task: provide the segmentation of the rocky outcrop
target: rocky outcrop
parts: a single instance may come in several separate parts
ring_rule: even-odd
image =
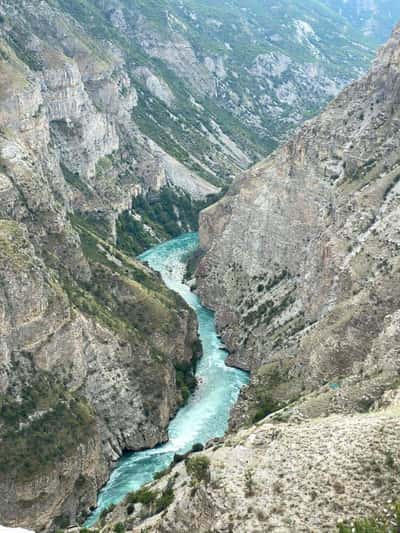
[[[155,155],[146,147],[152,142],[140,133],[131,116],[138,97],[117,50],[102,47],[84,33],[82,28],[47,3],[23,2],[1,4],[0,161],[0,497],[0,523],[43,530],[65,526],[79,519],[95,504],[97,493],[122,451],[152,447],[166,439],[167,424],[185,398],[176,382],[176,364],[190,365],[196,354],[196,322],[193,312],[175,295],[164,287],[159,277],[137,261],[124,255],[114,246],[117,215],[130,207],[132,199],[140,190],[158,189],[176,177],[182,190],[188,185],[196,198],[218,190],[158,148]],[[162,168],[158,183],[135,174],[143,160]],[[144,149],[136,159],[132,150]],[[162,166],[163,156],[169,165]]]
[[[334,387],[342,387],[343,401],[336,403],[331,395],[320,392],[324,400],[305,410],[309,415],[351,408],[365,409],[398,379],[397,347],[387,353],[387,345],[397,346],[398,280],[398,225],[397,221],[400,166],[397,131],[400,69],[400,27],[396,28],[390,41],[381,51],[369,75],[348,88],[316,119],[307,123],[290,142],[236,181],[228,194],[218,203],[202,212],[200,233],[202,247],[207,252],[198,269],[198,288],[205,304],[216,310],[220,333],[232,352],[230,363],[253,371],[252,385],[243,395],[244,404],[239,404],[236,413],[239,421],[256,415],[257,409],[269,410],[329,383]]]
[[[0,403],[0,492],[8,496],[1,499],[0,514],[2,523],[32,527],[39,531],[55,524],[63,527],[80,518],[96,501],[97,491],[105,481],[111,467],[123,451],[152,447],[165,440],[168,422],[184,398],[176,383],[175,365],[185,363],[189,364],[196,355],[196,322],[193,314],[179,298],[165,289],[157,276],[135,261],[122,255],[104,241],[92,240],[97,257],[85,256],[88,234],[80,233],[83,250],[79,247],[78,229],[69,229],[76,240],[84,265],[76,278],[55,260],[46,264],[32,245],[26,224],[3,219],[0,224],[1,302]],[[50,251],[43,248],[44,257]]]
[[[129,498],[108,515],[100,530],[104,533],[112,531],[117,523],[122,522],[129,532],[187,532],[195,530],[202,533],[235,531],[239,532],[276,530],[283,533],[294,531],[309,532],[334,532],[339,523],[352,524],[354,520],[379,517],[384,524],[397,524],[394,506],[398,493],[397,460],[399,451],[398,396],[388,399],[390,405],[371,414],[348,416],[335,415],[321,419],[292,423],[265,421],[249,429],[244,429],[202,452],[193,454],[186,464],[180,463],[160,480],[145,488],[155,494],[166,494],[167,489],[173,492],[173,499],[162,513],[150,504],[129,505]],[[195,464],[204,466],[194,471]]]
[[[70,523],[70,517],[78,516],[93,504],[98,489],[105,481],[107,477],[107,469],[104,464],[100,447],[99,435],[94,431],[93,437],[85,442],[79,443],[73,455],[65,457],[60,461],[56,469],[52,469],[42,476],[22,482],[16,482],[10,478],[0,480],[0,488],[2,495],[0,510],[3,523],[28,525],[38,530],[45,525],[51,525],[55,519],[57,525],[64,527]],[[24,512],[20,508],[24,506],[30,509]]]

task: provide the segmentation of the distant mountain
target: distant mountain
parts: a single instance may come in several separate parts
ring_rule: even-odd
[[[150,244],[196,227],[197,212],[204,205],[204,200],[257,160],[271,152],[292,130],[314,114],[343,87],[367,68],[377,43],[320,1],[277,0],[271,5],[262,0],[243,1],[175,0],[58,0],[36,3],[25,0],[0,0],[0,43],[3,79],[3,101],[13,97],[24,103],[39,91],[44,118],[49,122],[51,138],[67,188],[72,192],[72,208],[113,235],[120,231],[119,241],[126,251],[137,253]],[[134,207],[136,219],[126,215],[116,224],[121,211],[131,206],[132,197],[151,195]],[[160,197],[158,192],[166,187],[172,190]]]
[[[395,23],[400,19],[400,2],[397,0],[324,0],[328,5],[342,16],[347,19],[352,26],[361,30],[363,34],[380,44],[388,39]]]

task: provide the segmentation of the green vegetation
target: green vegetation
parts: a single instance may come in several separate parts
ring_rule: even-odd
[[[174,479],[169,479],[166,487],[160,495],[158,491],[154,491],[147,487],[144,487],[127,495],[125,502],[129,507],[138,503],[147,506],[152,506],[157,514],[167,508],[174,500],[174,494],[173,487]]]
[[[90,282],[78,282],[66,275],[63,280],[63,286],[73,304],[86,314],[92,316],[117,333],[130,340],[138,341],[144,334],[147,339],[156,330],[169,334],[178,327],[178,313],[182,303],[176,294],[170,291],[160,282],[159,278],[148,271],[135,261],[121,253],[110,243],[105,241],[94,232],[86,222],[75,216],[72,219],[74,227],[79,231],[83,250],[92,267],[92,276]]]
[[[394,187],[400,180],[400,174],[396,175],[392,182],[388,185],[384,192],[384,199],[385,201],[391,191]]]
[[[177,389],[181,392],[184,404],[189,400],[190,394],[194,392],[197,385],[197,381],[195,375],[195,366],[196,360],[194,357],[191,362],[179,362],[175,364],[176,378]]]
[[[183,191],[178,191],[166,185],[157,193],[150,193],[146,196],[140,196],[134,199],[132,206],[136,216],[127,211],[121,214],[117,222],[117,247],[129,255],[137,255],[161,241],[176,237],[184,233],[198,230],[198,214],[205,207],[216,200],[217,196],[211,196],[203,201],[196,201]],[[144,229],[145,224],[149,230]]]
[[[136,255],[161,241],[171,239],[183,233],[198,230],[198,215],[201,210],[216,200],[218,196],[210,196],[207,200],[201,201],[192,200],[190,196],[183,191],[177,191],[169,187],[165,187],[158,193],[151,193],[147,197],[141,196],[136,198],[133,202],[133,206],[136,216],[128,212],[124,212],[119,218],[117,225],[117,246],[125,252],[131,255]],[[144,229],[145,224],[149,230]]]
[[[185,461],[186,472],[190,475],[193,483],[198,483],[203,481],[207,484],[210,480],[210,461],[208,457],[204,455],[196,455],[192,457],[188,457]]]
[[[167,508],[174,500],[174,494],[173,487],[169,485],[167,485],[166,489],[162,492],[161,496],[157,499],[156,504],[156,511],[157,513],[161,512]]]
[[[94,429],[94,416],[85,399],[67,392],[62,384],[58,383],[51,375],[45,372],[40,372],[21,392],[20,401],[6,396],[0,396],[0,418],[2,425],[0,432],[1,441],[0,454],[0,473],[9,476],[11,472],[13,477],[21,481],[27,481],[46,471],[58,461],[74,452],[80,443],[84,443],[92,436]]]
[[[137,491],[132,492],[127,495],[125,502],[129,504],[134,504],[139,503],[144,505],[148,505],[156,501],[158,495],[158,491],[153,491],[147,487],[143,487]]]
[[[337,524],[338,532],[341,533],[398,533],[400,530],[400,502],[398,502],[392,506],[389,513],[385,517],[365,518],[361,518],[350,524],[343,523]]]
[[[3,264],[7,264],[11,260],[14,267],[18,266],[22,269],[26,269],[33,264],[32,254],[30,252],[30,245],[28,242],[22,225],[12,220],[1,219],[0,222],[0,260]]]
[[[198,213],[210,202],[200,202],[192,200],[190,196],[183,191],[177,191],[167,186],[162,188],[160,192],[146,197],[138,196],[133,203],[133,209],[142,216],[150,226],[157,225],[162,227],[169,238],[175,237],[186,231],[196,231],[198,228]],[[176,211],[176,209],[179,213],[179,219]]]
[[[265,395],[265,397],[259,400],[257,405],[257,409],[255,413],[252,418],[252,423],[257,423],[268,415],[276,411],[282,407],[280,403],[274,400],[270,396]]]
[[[125,527],[123,523],[121,522],[117,522],[119,523],[115,524],[113,529],[115,533],[125,533]]]
[[[115,509],[116,505],[115,504],[111,504],[106,508],[104,508],[101,512],[99,519],[100,520],[100,524],[104,525],[106,517]]]
[[[92,193],[88,186],[81,180],[79,174],[71,172],[61,161],[60,166],[63,173],[65,180],[74,188],[80,191],[86,195],[90,197]]]
[[[186,260],[185,280],[190,280],[194,278],[195,272],[200,261],[204,254],[204,252],[199,248],[198,247],[195,251],[188,255],[187,259]]]
[[[245,491],[245,495],[246,497],[250,497],[254,495],[254,490],[255,486],[253,477],[254,473],[253,470],[248,469],[245,473],[245,486],[246,490]]]
[[[154,479],[157,480],[161,479],[166,475],[170,473],[171,469],[171,467],[169,467],[164,469],[160,471],[159,471],[154,474]]]
[[[294,297],[292,294],[293,290],[290,290],[282,299],[280,302],[276,303],[272,300],[268,300],[261,304],[259,307],[245,315],[244,320],[246,324],[252,324],[258,321],[259,322],[268,325],[272,320],[276,316],[288,307],[294,302]]]
[[[145,230],[142,223],[134,218],[127,210],[119,216],[117,223],[117,247],[129,255],[136,256],[157,243],[156,238],[149,232]]]
[[[64,532],[65,529],[69,526],[70,522],[69,516],[67,514],[63,514],[58,516],[54,519],[55,526],[60,529],[57,530],[57,531]]]

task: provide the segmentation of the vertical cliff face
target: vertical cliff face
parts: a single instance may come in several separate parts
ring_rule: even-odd
[[[238,179],[224,199],[201,213],[201,244],[207,252],[198,269],[198,286],[205,303],[216,310],[221,334],[233,352],[230,362],[253,371],[253,384],[245,395],[252,405],[250,417],[258,405],[270,409],[330,382],[342,387],[344,397],[340,405],[331,405],[331,393],[327,392],[323,402],[314,406],[314,412],[358,406],[361,410],[379,396],[385,387],[397,380],[398,356],[384,347],[393,342],[397,346],[398,278],[398,226],[397,222],[399,174],[397,123],[399,119],[400,31],[398,26],[388,44],[381,50],[369,75],[348,88],[316,119],[306,124],[286,145]]]
[[[165,188],[191,202],[203,201],[232,176],[270,148],[293,124],[286,115],[294,93],[297,112],[304,100],[304,84],[309,73],[315,81],[311,111],[366,66],[372,51],[351,31],[342,41],[337,18],[328,24],[344,47],[347,61],[344,76],[337,76],[337,63],[317,68],[311,59],[315,37],[304,22],[293,21],[299,46],[308,51],[300,69],[276,53],[276,43],[256,55],[257,45],[249,51],[255,86],[271,65],[280,82],[273,89],[273,104],[266,98],[267,111],[282,117],[283,126],[266,139],[261,127],[256,135],[252,129],[266,115],[253,112],[257,91],[247,98],[248,88],[240,84],[234,92],[237,67],[244,64],[241,59],[227,67],[222,53],[209,54],[194,14],[172,3],[174,13],[167,10],[167,4],[128,4],[124,2],[7,0],[0,1],[0,450],[0,523],[23,526],[40,530],[65,526],[81,517],[95,501],[96,493],[122,451],[152,446],[165,439],[167,422],[185,398],[176,381],[176,366],[190,368],[196,354],[196,324],[193,314],[150,270],[122,251],[137,250],[121,238],[127,228],[120,223],[123,212],[140,218],[140,230],[156,239],[163,213],[149,225],[132,209],[132,200],[145,193],[156,204]],[[214,36],[211,48],[242,50],[243,41],[229,44],[225,33],[243,34],[223,20],[224,32]],[[176,225],[183,224],[178,202],[169,202],[166,208],[175,214]],[[310,316],[319,313],[316,302],[310,302]],[[324,58],[330,57],[331,43],[324,43]],[[276,103],[281,96],[289,106],[282,110]],[[240,25],[254,33],[245,16]],[[269,29],[271,44],[276,38],[274,27]],[[290,64],[291,83],[284,82]],[[207,27],[220,26],[207,17]],[[232,329],[232,347],[238,334]],[[295,124],[304,117],[297,113]],[[225,226],[225,216],[217,223]]]
[[[1,372],[0,409],[1,417],[0,488],[2,495],[0,509],[1,522],[10,525],[21,525],[41,530],[54,524],[63,526],[76,520],[95,503],[97,491],[104,482],[113,463],[123,451],[151,447],[165,440],[168,421],[184,399],[176,383],[175,366],[185,364],[190,367],[196,355],[196,322],[193,314],[180,299],[163,287],[161,281],[145,267],[89,234],[79,233],[71,227],[64,230],[75,243],[83,265],[76,277],[55,256],[48,259],[49,249],[33,246],[25,223],[2,219],[1,224],[1,341],[0,362]],[[49,238],[59,240],[54,230]]]
[[[124,255],[114,246],[116,221],[120,211],[130,208],[132,197],[140,190],[154,186],[147,179],[133,179],[134,169],[139,163],[130,155],[134,140],[145,148],[151,143],[137,132],[130,116],[138,97],[116,54],[108,51],[103,55],[78,27],[63,19],[46,4],[21,2],[8,6],[7,21],[2,18],[0,107],[0,493],[0,523],[42,529],[65,526],[81,517],[95,503],[97,491],[104,482],[114,462],[124,450],[152,447],[165,439],[168,422],[184,399],[176,380],[176,364],[191,366],[196,354],[196,320],[191,310],[162,284],[161,279],[137,261]],[[200,197],[217,189],[187,170],[179,175],[179,184]],[[22,34],[24,19],[49,39],[45,42],[37,33]],[[168,157],[159,147],[153,158],[159,167]],[[64,39],[64,47],[50,45]],[[159,186],[167,180],[165,172],[160,178]]]

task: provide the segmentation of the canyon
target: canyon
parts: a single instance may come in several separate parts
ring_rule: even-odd
[[[156,447],[167,440],[170,420],[186,402],[201,349],[195,313],[180,296],[166,287],[159,275],[135,257],[144,250],[183,232],[197,230],[199,210],[201,256],[191,285],[216,316],[218,331],[230,352],[228,364],[251,372],[250,386],[244,388],[230,420],[231,434],[223,441],[212,441],[199,457],[206,474],[199,480],[189,457],[166,473],[151,489],[170,498],[161,515],[151,504],[117,505],[100,525],[106,532],[117,525],[134,530],[263,531],[268,525],[290,531],[289,517],[298,530],[335,526],[335,521],[377,512],[398,488],[391,464],[397,459],[398,301],[398,191],[399,27],[382,50],[368,75],[345,89],[320,115],[290,137],[294,129],[316,113],[344,87],[368,68],[376,47],[387,37],[388,1],[374,2],[377,24],[354,25],[354,12],[329,8],[329,2],[277,2],[266,14],[263,2],[227,1],[223,8],[208,2],[97,0],[0,0],[0,524],[50,532],[83,522],[122,453]],[[298,486],[318,453],[326,453],[326,478],[316,469],[310,488],[299,491],[301,503],[288,488]],[[385,476],[368,480],[361,447],[367,445]],[[327,478],[341,499],[336,509],[320,495]],[[292,476],[283,481],[279,468],[285,448]],[[278,506],[287,492],[288,507],[298,506],[298,518]],[[348,472],[335,488],[333,477],[338,467]],[[341,448],[324,450],[324,442],[337,438]],[[244,514],[244,499],[256,495],[260,495]],[[363,481],[357,499],[351,491],[356,479]],[[268,501],[263,490],[282,484]],[[295,461],[307,449],[304,461]]]
[[[200,241],[203,255],[196,270],[197,290],[206,306],[214,310],[221,337],[230,349],[229,364],[251,371],[250,384],[243,389],[231,417],[231,430],[222,441],[210,442],[203,451],[192,454],[145,488],[152,494],[174,493],[167,507],[162,512],[136,492],[107,514],[99,528],[107,532],[120,523],[133,532],[212,531],[346,531],[395,531],[399,524],[398,496],[399,426],[399,294],[399,147],[398,130],[400,63],[400,26],[397,26],[367,75],[344,90],[318,117],[306,123],[285,145],[237,179],[222,200],[200,212]]]

